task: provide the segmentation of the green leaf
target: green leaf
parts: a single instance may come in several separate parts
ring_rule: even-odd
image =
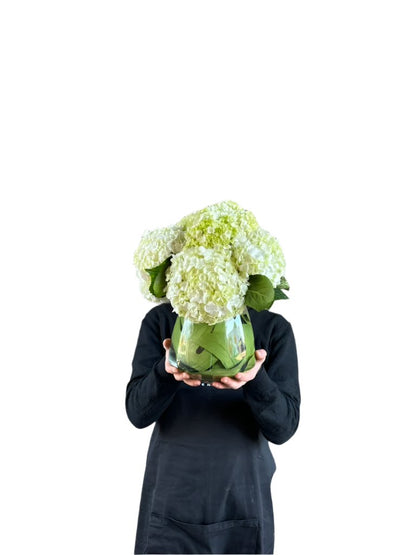
[[[274,289],[274,300],[287,299],[288,299],[288,296],[281,290],[289,290],[289,284],[283,275],[280,280],[280,284],[275,288]]]
[[[245,298],[245,304],[257,311],[269,309],[272,305],[275,299],[275,293],[272,282],[264,275],[257,274],[249,276],[249,286]]]
[[[149,287],[149,292],[159,299],[165,296],[166,283],[166,270],[170,265],[171,261],[171,257],[169,257],[158,266],[154,268],[144,270],[149,274],[151,278],[151,283]]]
[[[282,276],[280,280],[280,283],[278,287],[280,289],[288,290],[290,289],[289,284],[285,277]]]
[[[274,290],[274,300],[288,299],[288,296],[278,287],[277,286]]]

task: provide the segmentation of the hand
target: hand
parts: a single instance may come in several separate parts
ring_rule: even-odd
[[[238,373],[233,377],[224,377],[218,382],[213,382],[212,386],[218,389],[233,389],[235,390],[240,388],[249,381],[253,380],[256,376],[266,358],[267,353],[264,349],[260,349],[255,351],[256,363],[254,367],[247,371]]]
[[[172,339],[168,338],[163,341],[163,346],[166,352],[165,365],[165,369],[167,373],[172,374],[176,381],[182,381],[189,386],[193,387],[201,385],[201,379],[192,378],[189,374],[185,372],[180,370],[169,363],[169,351],[171,344],[171,340]]]

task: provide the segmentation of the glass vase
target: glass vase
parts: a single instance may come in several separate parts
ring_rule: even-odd
[[[234,375],[251,369],[255,363],[255,355],[254,336],[251,321],[246,306],[242,313],[234,317],[213,325],[192,322],[185,318],[177,317],[173,331],[169,353],[169,361],[172,365],[196,378],[201,379],[202,383],[210,384],[214,381],[219,381],[221,377]]]

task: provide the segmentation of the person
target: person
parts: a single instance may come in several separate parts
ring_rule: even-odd
[[[297,353],[292,326],[282,315],[266,310],[259,312],[249,309],[255,339],[256,363],[253,368],[232,378],[224,378],[208,387],[187,373],[180,371],[168,363],[170,340],[176,317],[170,304],[164,303],[156,306],[146,314],[142,322],[132,363],[132,375],[127,385],[125,405],[129,420],[136,428],[144,428],[155,423],[148,450],[136,533],[135,554],[160,553],[178,554],[224,553],[274,553],[274,519],[270,485],[276,467],[268,442],[280,445],[290,439],[298,428],[300,403]]]

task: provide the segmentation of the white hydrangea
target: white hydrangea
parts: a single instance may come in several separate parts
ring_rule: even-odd
[[[243,310],[245,294],[249,283],[237,271],[231,259],[230,249],[209,249],[201,246],[197,247],[186,248],[172,258],[172,263],[167,273],[167,279],[168,283],[166,295],[169,299],[176,313],[196,323],[214,324],[235,316]]]
[[[163,228],[145,232],[142,237],[134,255],[133,261],[136,268],[136,273],[139,280],[142,293],[149,300],[155,302],[168,301],[164,298],[160,299],[150,293],[149,288],[151,281],[150,275],[145,270],[157,267],[169,257],[177,253],[183,248],[184,242],[184,234],[182,229],[178,226],[172,226]]]
[[[247,279],[251,275],[259,274],[267,276],[275,288],[280,282],[280,278],[284,275],[285,267],[285,261],[283,253],[279,243],[270,233],[263,229],[259,228],[247,236],[243,235],[238,236],[233,245],[233,257],[235,265],[242,277]]]

